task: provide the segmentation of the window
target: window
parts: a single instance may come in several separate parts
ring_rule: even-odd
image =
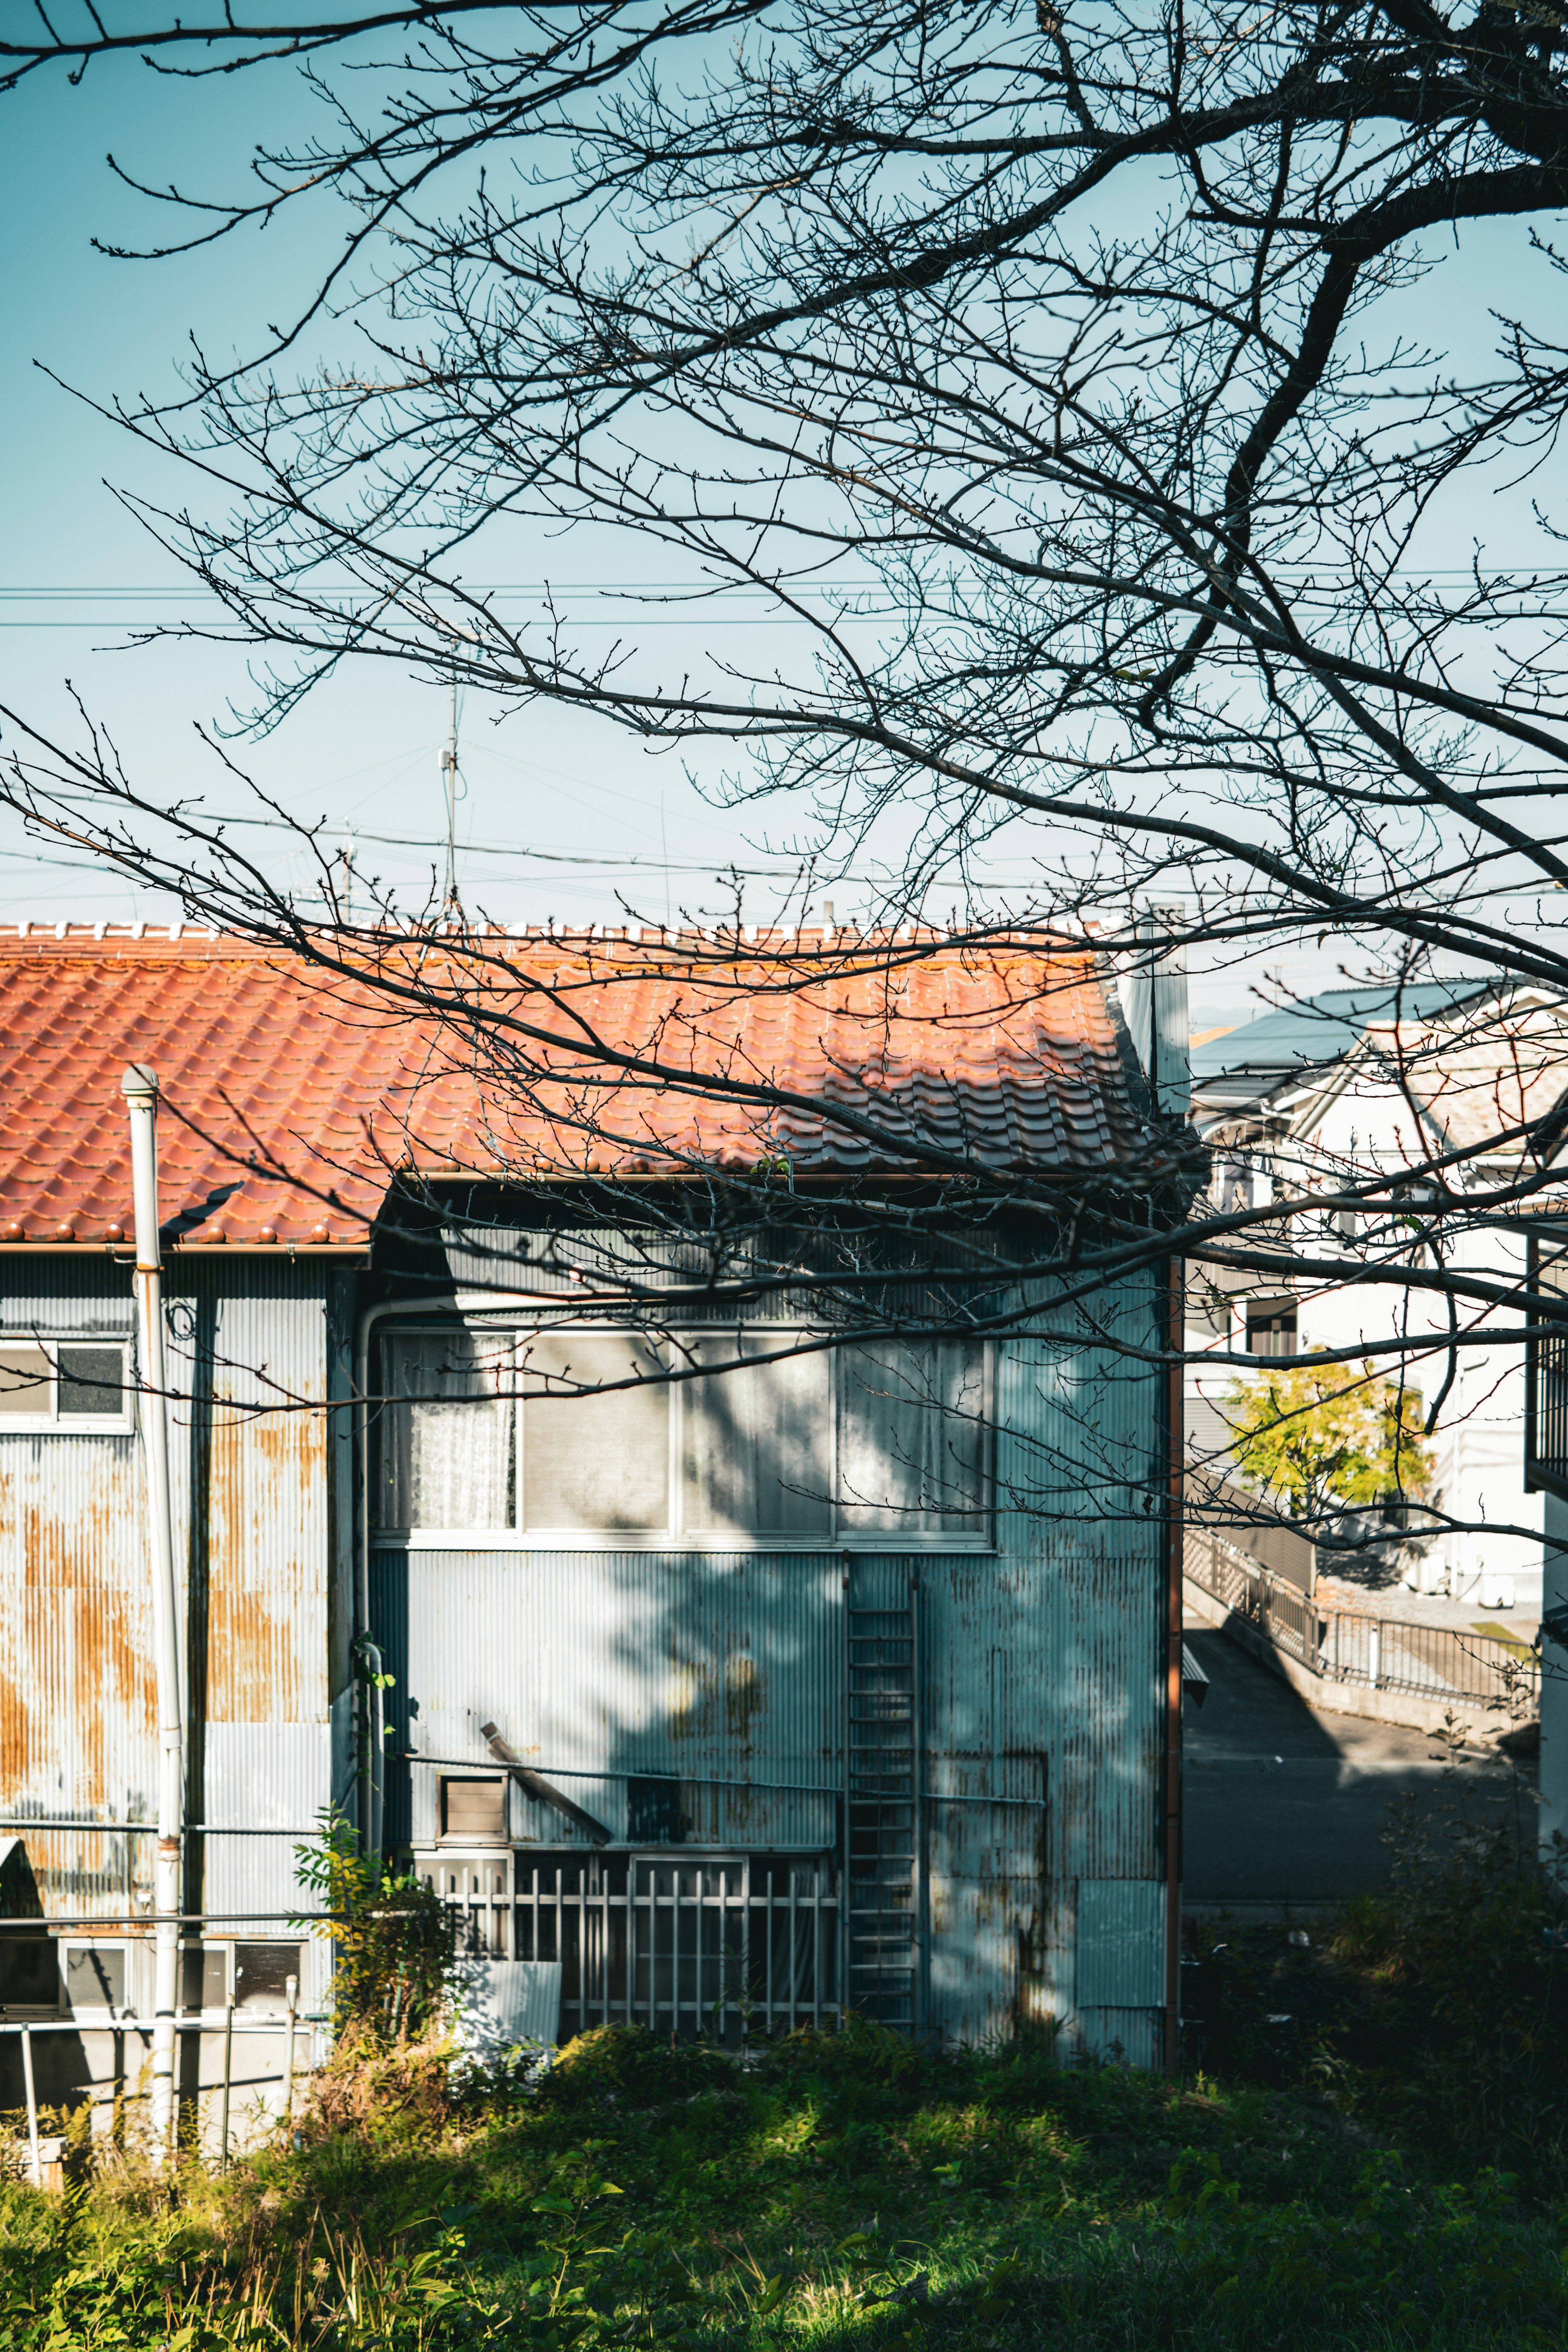
[[[1247,1308],[1247,1351],[1258,1357],[1290,1356],[1298,1351],[1298,1311],[1295,1298],[1274,1298],[1248,1301]]]
[[[287,2012],[289,1979],[294,1979],[296,2008],[300,2007],[301,1948],[293,1942],[237,1942],[234,1948],[235,2002],[237,2009],[281,2016]]]
[[[1544,1227],[1528,1241],[1528,1281],[1531,1292],[1558,1307],[1561,1320],[1549,1306],[1530,1312],[1526,1362],[1524,1461],[1526,1491],[1543,1490],[1560,1496],[1568,1496],[1568,1261],[1562,1232]]]
[[[232,1947],[226,1943],[187,1946],[181,1953],[182,2006],[188,2012],[223,2010],[229,1997],[229,1969]]]
[[[534,1538],[827,1544],[847,1538],[986,1540],[985,1350],[978,1341],[945,1339],[790,1351],[797,1335],[772,1328],[685,1335],[676,1343],[628,1332],[472,1333],[394,1333],[385,1340],[378,1519],[388,1530],[515,1530]]]
[[[74,2014],[96,2011],[125,2013],[128,1954],[123,1945],[93,1945],[67,1943],[62,1946],[66,2006]]]
[[[6,2012],[20,2011],[57,2011],[59,2003],[60,1979],[58,1948],[54,1937],[37,1928],[16,1929],[8,1927],[0,1931],[0,2009]]]
[[[124,1345],[115,1343],[77,1344],[66,1341],[0,1339],[0,1433],[47,1429],[96,1431],[129,1429],[131,1395],[126,1381]]]

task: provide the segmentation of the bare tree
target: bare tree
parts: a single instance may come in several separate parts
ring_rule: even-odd
[[[507,712],[545,698],[611,717],[645,743],[734,746],[730,795],[817,864],[883,853],[882,928],[921,917],[937,876],[1026,854],[1036,884],[997,923],[1150,960],[1134,908],[1181,896],[1159,948],[1240,955],[1310,934],[1399,993],[1437,966],[1489,984],[1488,1023],[1518,1021],[1516,991],[1561,992],[1566,967],[1553,904],[1521,922],[1507,899],[1568,882],[1553,797],[1564,751],[1552,469],[1568,361],[1528,315],[1498,311],[1487,358],[1417,344],[1397,323],[1409,289],[1441,289],[1449,244],[1483,220],[1518,223],[1521,284],[1557,285],[1550,222],[1568,196],[1568,113],[1556,12],[1394,5],[1037,8],[716,5],[505,9],[457,3],[247,31],[229,16],[8,45],[11,78],[136,47],[174,72],[269,72],[303,57],[332,107],[308,152],[266,154],[245,197],[179,197],[173,252],[336,190],[351,232],[284,327],[243,366],[198,359],[178,400],[120,408],[127,430],[189,462],[190,500],[145,520],[226,607],[215,633],[258,649],[261,727],[350,656],[460,679]],[[1387,1325],[1353,1352],[1384,1363],[1516,1344],[1553,1297],[1473,1262],[1467,1237],[1551,1198],[1553,1105],[1499,1097],[1490,1128],[1456,1142],[1425,1104],[1397,1163],[1320,1165],[1312,1202],[1201,1200],[1181,1245],[1217,1280],[1382,1286]],[[105,748],[40,745],[16,715],[13,804],[179,894],[191,913],[274,941],[461,1034],[495,1085],[524,1097],[563,1039],[622,1074],[614,1040],[584,1040],[565,1005],[502,1011],[514,978],[504,944],[474,923],[418,971],[385,946],[386,902],[345,923],[325,858],[315,900],[290,899],[199,810],[170,816],[119,773]],[[469,580],[493,551],[570,526],[665,551],[697,646],[707,601],[741,587],[796,625],[789,663],[747,673],[629,628],[608,657],[586,652],[563,612],[524,625]],[[1542,562],[1443,568],[1474,485],[1499,487]],[[1096,1277],[1170,1255],[1169,1232],[1121,1231],[1111,1216]],[[1084,1279],[1079,1246],[1056,1229],[1019,1277]],[[723,1078],[764,1119],[782,1108],[766,1072]],[[1453,1039],[1405,1034],[1394,1063],[1434,1067]],[[695,1083],[646,1042],[631,1058],[652,1083]],[[741,942],[721,928],[692,951],[739,975]],[[1408,1317],[1422,1296],[1441,1301],[1441,1337]],[[297,354],[330,326],[332,356],[303,368]],[[1336,1243],[1337,1215],[1363,1219],[1356,1253]]]

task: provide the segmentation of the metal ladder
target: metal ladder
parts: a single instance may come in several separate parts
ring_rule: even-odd
[[[854,1606],[847,1590],[846,1978],[846,2005],[868,2020],[912,2032],[920,2025],[922,1877],[918,1584],[911,1572],[905,1608],[880,1609]]]

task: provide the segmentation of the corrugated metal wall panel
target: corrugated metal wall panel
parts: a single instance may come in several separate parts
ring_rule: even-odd
[[[1048,1782],[1036,1906],[1020,1922],[1014,1963],[1020,2008],[1067,2021],[1078,2011],[1076,1883],[1084,1879],[1160,1881],[1163,1718],[1164,1587],[1157,1378],[1145,1367],[1104,1347],[1030,1337],[998,1350],[996,1380],[999,1575],[992,1639],[928,1643],[928,1654],[952,1657],[954,1725],[963,1723],[963,1679],[970,1669],[994,1676],[993,1742],[1006,1771],[1041,1770]],[[1096,1319],[1108,1333],[1144,1349],[1157,1339],[1153,1280],[1130,1279],[1096,1304]]]
[[[936,2030],[968,2040],[1032,2020],[1072,2021],[1084,2005],[1079,1980],[1080,1880],[1135,1884],[1163,1937],[1160,1847],[1164,1617],[1156,1382],[1145,1367],[1080,1340],[1030,1338],[997,1349],[998,1498],[996,1554],[852,1554],[847,1563],[856,1607],[901,1609],[919,1570],[930,1937],[926,2017]],[[422,1756],[495,1769],[479,1726],[488,1720],[623,1842],[832,1845],[842,1769],[844,1559],[838,1555],[385,1551],[376,1557],[374,1614],[397,1682],[398,1730]],[[438,1836],[438,1762],[394,1781],[389,1819],[394,1833],[424,1843]],[[1154,1289],[1131,1281],[1100,1310],[1137,1347],[1153,1337]],[[510,1833],[546,1845],[572,1842],[559,1817],[511,1795]],[[679,1803],[616,1780],[565,1777],[595,1769],[679,1784]],[[763,1790],[765,1780],[820,1781],[832,1794],[814,1801]],[[750,1780],[752,1793],[723,1790],[724,1779]]]
[[[837,1837],[842,1567],[837,1555],[386,1551],[375,1555],[373,1618],[396,1683],[388,1701],[418,1754],[495,1767],[479,1727],[492,1719],[521,1756],[547,1774],[602,1771],[679,1788],[631,1790],[626,1778],[563,1779],[564,1790],[621,1840],[655,1837],[651,1822],[678,1802],[689,1842],[828,1848]],[[437,1834],[435,1766],[394,1784],[393,1833],[424,1842]],[[559,1816],[514,1794],[514,1833],[547,1843],[572,1843]]]
[[[331,1725],[325,1721],[315,1724],[212,1724],[208,1727],[205,1760],[206,1821],[217,1828],[241,1828],[246,1835],[208,1837],[204,1841],[206,1908],[229,1917],[251,1908],[259,1915],[285,1913],[300,1903],[293,1849],[299,1835],[312,1836],[318,1812],[328,1801],[331,1777]],[[289,1832],[277,1837],[255,1834],[272,1828]],[[268,1932],[282,1933],[282,1923],[275,1919]]]
[[[325,1465],[324,1268],[281,1257],[276,1262],[172,1260],[164,1276],[172,1381],[182,1393],[168,1405],[177,1569],[190,1596],[184,1654],[189,1743],[188,1818],[246,1822],[277,1785],[288,1785],[291,1817],[307,1822],[329,1798],[328,1598],[331,1568]],[[0,1814],[152,1820],[155,1801],[153,1700],[143,1462],[137,1436],[62,1433],[0,1435]],[[0,1259],[0,1328],[66,1336],[132,1331],[129,1268],[99,1261]],[[151,1851],[147,1838],[110,1840],[65,1831],[26,1841],[48,1912],[120,1913],[131,1885],[147,1893]],[[208,1845],[207,1904],[275,1909],[294,1898],[267,1840]],[[272,1727],[309,1729],[310,1771],[266,1762]],[[244,1773],[219,1758],[225,1733],[242,1727],[255,1732]]]
[[[1163,1889],[1157,1881],[1142,1880],[1083,1880],[1079,1885],[1077,1930],[1078,2004],[1079,2009],[1158,2008],[1163,1993]]]

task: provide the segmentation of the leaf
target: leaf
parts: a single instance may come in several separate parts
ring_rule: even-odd
[[[765,2316],[777,2310],[785,2299],[788,2285],[783,2275],[776,2275],[764,2281],[763,2292],[753,2305],[753,2311],[757,2315]]]

